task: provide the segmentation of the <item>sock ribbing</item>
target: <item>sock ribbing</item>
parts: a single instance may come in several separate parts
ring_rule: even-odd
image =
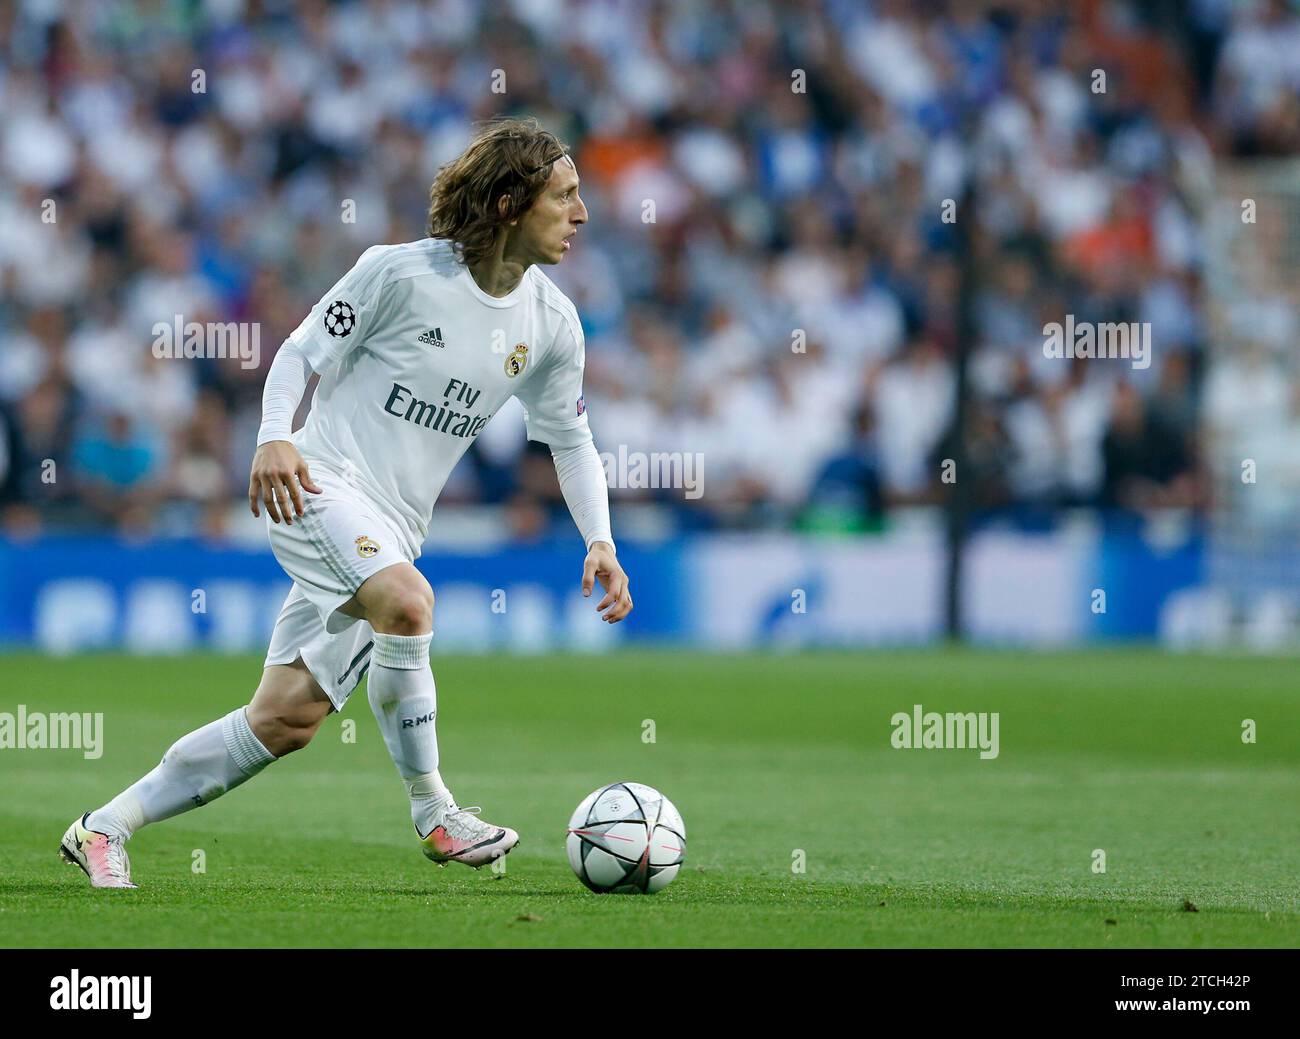
[[[246,775],[251,776],[259,772],[276,759],[257,738],[252,731],[247,719],[245,707],[240,706],[222,719],[222,733],[227,751],[241,771]]]
[[[374,649],[371,664],[402,670],[416,670],[429,666],[429,648],[432,637],[431,633],[409,636],[380,633],[374,635]]]

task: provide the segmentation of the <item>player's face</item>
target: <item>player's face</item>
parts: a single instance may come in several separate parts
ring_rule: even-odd
[[[520,242],[535,263],[558,264],[572,245],[572,239],[581,224],[587,222],[588,212],[579,194],[579,177],[571,159],[565,156],[554,163],[550,178],[542,193],[519,220]]]

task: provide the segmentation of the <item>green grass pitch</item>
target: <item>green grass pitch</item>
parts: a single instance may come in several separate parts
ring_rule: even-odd
[[[483,804],[485,818],[515,826],[523,839],[503,875],[426,863],[415,844],[402,788],[359,688],[342,716],[330,716],[314,743],[211,805],[142,831],[129,845],[138,892],[92,891],[80,871],[59,863],[55,847],[68,822],[153,766],[173,739],[245,702],[259,675],[257,658],[5,657],[5,710],[104,712],[104,756],[87,761],[79,750],[0,750],[0,940],[4,946],[524,946],[528,947],[679,946],[1298,946],[1300,937],[1300,697],[1293,660],[1170,655],[1144,650],[1039,655],[936,651],[727,656],[648,652],[579,656],[436,658],[442,771],[462,804]],[[598,896],[583,890],[565,861],[563,835],[571,809],[592,789],[622,778],[657,785],[680,806],[688,829],[687,865],[667,891],[652,897]],[[917,703],[936,711],[1000,712],[1000,756],[983,762],[974,751],[893,749],[889,717]],[[1242,720],[1255,720],[1257,743],[1242,743]],[[1105,850],[1106,873],[1093,872],[1093,849]],[[191,870],[198,849],[206,856],[206,873]],[[806,871],[792,872],[797,849],[805,853]],[[348,719],[355,721],[355,743],[342,739]],[[654,743],[642,740],[647,719],[654,721]]]

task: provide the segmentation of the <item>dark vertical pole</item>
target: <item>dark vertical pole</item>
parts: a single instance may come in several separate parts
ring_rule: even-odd
[[[954,366],[955,401],[953,455],[956,473],[955,483],[948,486],[947,518],[946,633],[951,641],[961,641],[964,636],[962,610],[963,564],[970,496],[971,475],[968,470],[966,444],[969,387],[968,362],[976,334],[975,319],[975,298],[977,286],[977,271],[975,215],[976,187],[972,170],[959,204],[955,226],[959,279],[956,306],[956,336]]]

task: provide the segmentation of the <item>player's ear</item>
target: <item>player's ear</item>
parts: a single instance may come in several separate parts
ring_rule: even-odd
[[[510,197],[507,193],[499,196],[497,206],[499,215],[505,217],[510,208]],[[508,222],[512,226],[516,225],[518,222],[517,218]]]

